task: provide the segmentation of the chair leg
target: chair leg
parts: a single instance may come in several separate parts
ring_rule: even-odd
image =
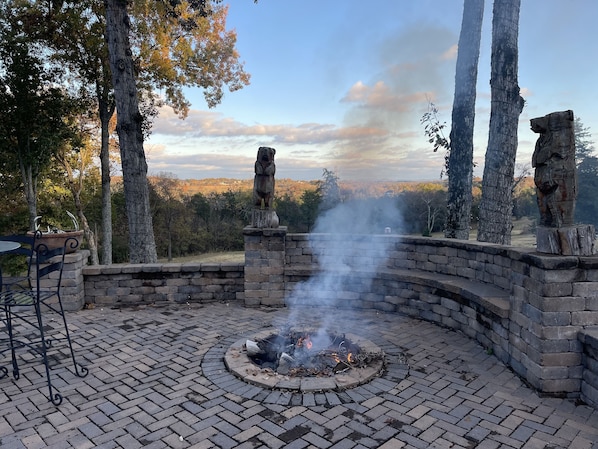
[[[87,368],[77,363],[74,350],[72,344],[71,338],[66,319],[66,315],[64,310],[60,296],[58,296],[58,302],[60,310],[55,310],[61,315],[64,327],[65,335],[68,344],[73,365],[75,373],[78,377],[85,377],[90,372]]]
[[[9,337],[9,343],[11,354],[11,359],[13,370],[13,377],[18,380],[20,377],[20,373],[17,360],[15,348],[16,344],[14,337],[12,321],[12,313],[9,307],[5,307],[6,324],[7,330]]]
[[[3,365],[1,366],[0,367],[0,379],[4,378],[4,377],[8,376],[8,368],[7,370],[6,366]],[[5,324],[5,326],[8,334],[8,324]],[[3,319],[3,322],[6,323],[6,319]],[[10,337],[9,339],[9,346],[10,344]]]
[[[47,345],[44,333],[40,302],[35,301],[35,308],[40,336],[41,352],[45,369],[49,393],[49,398],[52,403],[57,406],[61,404],[63,400],[63,396],[59,393],[52,387],[49,363],[47,355]]]

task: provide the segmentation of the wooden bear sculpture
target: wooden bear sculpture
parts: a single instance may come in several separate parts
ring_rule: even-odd
[[[555,112],[542,117],[535,118],[530,121],[532,131],[540,134],[532,158],[532,165],[535,169],[534,179],[537,190],[537,200],[541,218],[540,225],[548,227],[572,226],[574,219],[575,202],[577,191],[575,156],[574,118],[572,110]]]
[[[255,164],[255,171],[253,195],[254,205],[259,208],[263,207],[267,209],[272,209],[275,186],[275,181],[274,177],[276,169],[274,159],[276,151],[274,148],[266,147],[259,147],[257,157]]]

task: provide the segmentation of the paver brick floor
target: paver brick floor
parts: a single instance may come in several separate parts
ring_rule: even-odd
[[[598,449],[598,410],[564,399],[540,397],[485,349],[462,334],[404,316],[371,311],[316,310],[250,309],[231,304],[211,304],[202,306],[150,307],[120,310],[96,308],[67,315],[80,359],[91,370],[86,378],[77,378],[69,369],[65,359],[53,371],[55,383],[65,400],[58,408],[49,403],[41,364],[34,360],[22,365],[21,379],[0,378],[0,447],[5,448],[269,448],[328,448],[332,449],[393,448],[455,448]],[[278,328],[291,319],[297,325],[312,325],[325,319],[333,319],[332,330],[357,334],[373,341],[389,355],[388,369],[379,378],[350,390],[306,393],[265,390],[236,378],[225,369],[222,358],[231,343],[265,328]],[[400,353],[407,357],[408,368],[392,360]]]

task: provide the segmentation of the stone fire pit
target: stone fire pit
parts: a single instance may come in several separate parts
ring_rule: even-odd
[[[229,347],[224,358],[227,369],[236,376],[251,384],[265,388],[291,390],[305,392],[332,390],[339,391],[355,387],[366,383],[380,375],[384,368],[384,353],[379,347],[369,340],[353,334],[344,334],[345,339],[353,345],[360,347],[360,354],[373,354],[378,356],[371,357],[367,365],[362,367],[358,367],[350,364],[338,372],[304,375],[280,374],[270,367],[264,368],[257,365],[248,354],[247,347],[247,341],[259,342],[273,336],[277,331],[269,330],[264,330],[248,338],[241,338]]]

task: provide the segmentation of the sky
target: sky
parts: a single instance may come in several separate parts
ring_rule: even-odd
[[[319,180],[325,169],[334,171],[340,180],[379,181],[439,181],[444,163],[444,150],[435,153],[427,141],[421,119],[432,101],[438,110],[438,121],[446,124],[445,137],[449,136],[458,41],[464,0],[258,0],[224,0],[229,6],[227,28],[237,31],[237,49],[246,71],[251,74],[251,84],[236,92],[226,92],[220,106],[209,109],[199,88],[185,90],[192,105],[188,117],[181,121],[168,106],[162,108],[145,147],[150,175],[166,173],[179,179],[230,178],[251,179],[259,146],[276,148],[276,177],[298,180]],[[572,109],[592,134],[591,140],[598,141],[598,25],[598,0],[521,0],[519,35],[519,85],[526,104],[520,117],[517,171],[531,166],[531,155],[538,136],[529,129],[529,120],[552,112]],[[474,147],[475,175],[482,176],[488,136],[490,112],[490,73],[492,1],[486,0],[478,74]]]

